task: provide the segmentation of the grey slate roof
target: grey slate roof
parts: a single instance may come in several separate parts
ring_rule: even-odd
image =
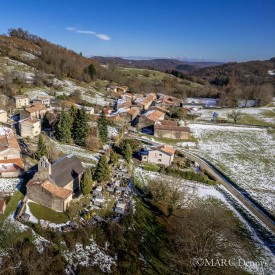
[[[51,166],[51,177],[56,185],[60,187],[64,187],[70,182],[75,179],[78,175],[84,172],[84,169],[80,160],[75,156],[71,155],[68,155],[54,162]]]

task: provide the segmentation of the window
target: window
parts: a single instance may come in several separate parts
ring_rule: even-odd
[[[163,160],[159,159],[157,160],[160,162]]]
[[[159,155],[160,156],[162,156],[161,152]]]

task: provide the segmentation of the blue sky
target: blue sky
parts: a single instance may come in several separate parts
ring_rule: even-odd
[[[69,0],[65,1],[59,0],[11,0],[0,2],[0,33],[6,33],[9,28],[16,27],[21,27],[50,41],[59,44],[88,56],[93,55],[159,57],[199,59],[225,61],[242,61],[260,59],[268,59],[275,56],[275,0],[142,0],[137,1],[111,0],[83,0],[75,1]]]

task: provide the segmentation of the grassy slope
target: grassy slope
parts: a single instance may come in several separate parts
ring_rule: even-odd
[[[128,78],[135,77],[139,80],[141,81],[150,83],[155,84],[156,82],[160,82],[164,77],[169,78],[175,78],[175,77],[171,75],[166,73],[153,70],[146,69],[130,68],[117,67],[115,70],[118,75],[122,76],[126,79]],[[187,80],[183,80],[185,81],[181,83],[185,83],[186,85],[182,84],[180,85],[191,87],[204,87],[201,85]]]

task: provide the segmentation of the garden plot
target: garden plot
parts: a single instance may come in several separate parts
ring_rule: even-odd
[[[193,152],[209,160],[241,187],[247,191],[252,197],[272,213],[275,214],[275,143],[274,136],[268,134],[267,129],[236,127],[232,126],[228,127],[212,125],[192,124],[188,124],[194,135],[198,140],[198,147],[189,149]]]

